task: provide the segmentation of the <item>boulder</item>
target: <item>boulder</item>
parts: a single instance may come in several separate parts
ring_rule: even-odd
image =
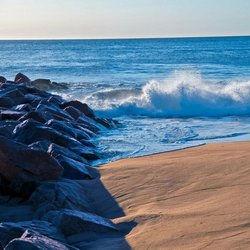
[[[51,144],[50,144],[47,150],[47,152],[55,158],[57,158],[56,159],[62,155],[63,156],[65,156],[82,163],[86,165],[88,164],[88,161],[84,158],[70,150],[66,148],[53,143]]]
[[[94,232],[98,233],[115,232],[119,231],[117,226],[116,225],[112,223],[112,221],[106,218],[99,216],[98,215],[86,212],[81,212],[76,210],[64,209],[60,209],[62,210],[52,211],[48,212],[43,218],[51,222],[59,228],[62,233],[66,236],[67,236],[83,232]]]
[[[63,134],[67,134],[67,135],[76,139],[77,137],[76,132],[75,134],[74,129],[72,125],[70,124],[72,123],[62,121],[58,121],[54,119],[49,120],[46,124],[48,126],[54,129],[63,133]]]
[[[31,80],[25,75],[21,73],[18,73],[15,77],[14,81],[18,83],[22,83],[27,85],[30,86],[31,84]]]
[[[41,218],[45,213],[51,210],[56,210],[65,208],[70,209],[89,212],[95,212],[87,195],[85,188],[81,184],[74,180],[60,179],[62,180],[44,182],[34,191],[29,200],[33,206],[34,211],[37,218]]]
[[[61,106],[63,109],[67,107],[71,106],[77,109],[82,113],[86,115],[88,117],[93,118],[95,117],[94,113],[92,109],[90,109],[88,105],[84,103],[79,102],[81,101],[73,100],[75,101],[64,102]]]
[[[58,162],[47,153],[42,151],[33,150],[24,145],[8,139],[4,137],[0,136],[0,174],[7,180],[12,182],[13,181],[20,178],[24,178],[31,179],[28,177],[33,176],[39,180],[44,180],[57,179],[62,175],[63,169]]]
[[[56,158],[63,168],[64,169],[63,173],[63,177],[70,179],[74,179],[78,180],[85,179],[91,179],[93,178],[91,174],[88,169],[88,165],[86,165],[82,163],[65,156],[64,156],[61,155]]]

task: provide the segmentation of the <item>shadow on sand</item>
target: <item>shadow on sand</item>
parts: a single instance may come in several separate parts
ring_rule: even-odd
[[[94,179],[90,181],[82,181],[82,186],[83,184],[85,190],[87,190],[89,198],[95,210],[96,214],[101,216],[112,220],[126,216],[126,215],[115,199],[112,195],[106,188],[102,182],[98,172],[98,176]],[[81,245],[81,249],[85,249],[120,250],[127,250],[132,249],[126,240],[126,235],[138,224],[134,221],[125,222],[116,224],[119,230],[118,232],[111,232],[92,235],[89,235],[88,242]]]

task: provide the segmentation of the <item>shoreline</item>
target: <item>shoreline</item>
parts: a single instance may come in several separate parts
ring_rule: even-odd
[[[250,147],[250,142],[229,142],[225,143],[215,143],[173,152],[169,152],[137,158],[124,159],[100,166],[101,180],[106,189],[114,198],[126,215],[112,219],[116,223],[127,223],[133,221],[135,225],[125,238],[132,249],[199,249],[203,248],[212,249],[247,249],[250,232],[250,214],[249,210],[250,200],[248,193],[250,182],[250,157],[249,153]],[[108,215],[109,206],[105,210]]]

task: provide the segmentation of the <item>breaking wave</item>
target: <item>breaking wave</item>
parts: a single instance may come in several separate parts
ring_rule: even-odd
[[[250,80],[240,81],[220,82],[208,81],[204,80],[200,74],[195,72],[175,72],[166,79],[161,81],[153,80],[144,85],[141,89],[108,89],[93,93],[85,98],[84,101],[90,104],[96,111],[100,115],[112,117],[125,116],[139,116],[137,115],[152,117],[193,117],[202,116],[213,117],[235,115],[237,116],[250,115]]]

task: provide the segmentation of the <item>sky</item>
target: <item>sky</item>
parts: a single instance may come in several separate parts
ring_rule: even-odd
[[[250,35],[250,0],[0,0],[0,39],[78,39],[101,38],[127,38],[150,37],[182,37]]]

